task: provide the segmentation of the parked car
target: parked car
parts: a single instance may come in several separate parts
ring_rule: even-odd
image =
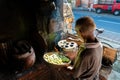
[[[96,13],[101,13],[105,11],[107,11],[111,12],[115,15],[120,15],[120,0],[114,0],[108,1],[110,0],[106,0],[98,2],[98,4],[94,4],[93,7],[95,9]]]

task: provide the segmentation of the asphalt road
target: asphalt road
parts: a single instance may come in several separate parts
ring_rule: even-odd
[[[73,9],[74,18],[75,18],[73,25],[74,26],[75,25],[75,21],[79,18],[84,16],[88,16],[92,17],[94,21],[96,24],[97,28],[103,28],[104,29],[104,33],[100,34],[99,36],[102,41],[107,43],[111,45],[115,48],[120,48],[120,16],[114,16],[113,14],[109,13],[96,14],[95,12],[84,11],[82,10],[76,9],[78,10],[74,9],[76,10]]]
[[[75,21],[79,18],[83,16],[89,16],[93,18],[97,26],[97,28],[103,28],[105,30],[117,33],[120,33],[120,16],[114,16],[113,14],[109,13],[96,14],[95,12],[83,11],[77,10],[73,10],[74,15],[75,19]]]

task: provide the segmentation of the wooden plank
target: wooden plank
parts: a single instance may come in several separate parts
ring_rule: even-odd
[[[117,51],[117,50],[113,48],[105,47],[104,45],[103,52],[103,56],[109,59],[110,59],[113,63],[116,57]]]

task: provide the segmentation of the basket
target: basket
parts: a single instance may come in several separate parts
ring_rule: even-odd
[[[60,52],[48,52],[44,54],[43,57],[44,61],[50,66],[54,67],[55,68],[65,67],[69,65],[70,65],[71,61],[69,58],[70,61],[68,63],[56,64],[51,63],[46,60],[45,57],[46,55],[50,56],[54,54],[60,55],[62,55],[58,53]]]

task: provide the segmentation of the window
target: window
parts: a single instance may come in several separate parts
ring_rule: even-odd
[[[116,0],[117,3],[120,3],[120,0]]]

